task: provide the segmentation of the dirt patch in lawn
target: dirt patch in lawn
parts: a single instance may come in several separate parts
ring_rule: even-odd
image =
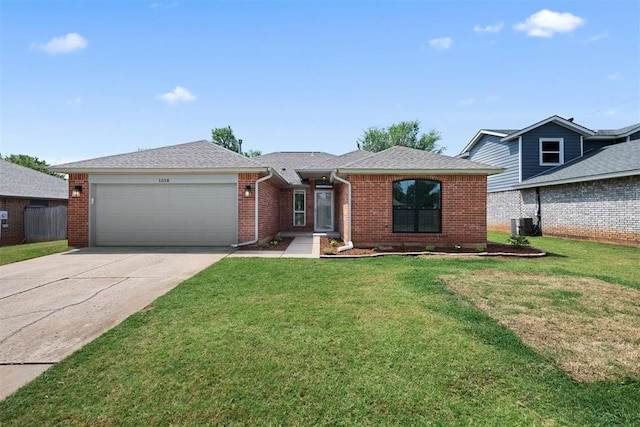
[[[408,246],[403,245],[387,246],[381,246],[373,248],[354,248],[340,252],[336,249],[347,244],[342,241],[333,240],[334,244],[326,237],[322,237],[320,241],[321,246],[320,253],[323,256],[332,256],[355,257],[377,256],[393,254],[418,255],[444,255],[448,254],[494,256],[542,256],[546,255],[544,251],[531,247],[517,248],[512,245],[489,242],[485,248],[465,248],[452,246],[448,247],[430,247],[428,251],[425,246]]]
[[[542,355],[551,359],[577,381],[588,383],[632,377],[640,379],[640,292],[596,279],[487,271],[478,271],[467,275],[441,277],[451,289],[467,298],[473,305],[486,312],[503,325],[511,329],[529,346]]]
[[[283,251],[287,249],[289,245],[294,239],[294,237],[282,237],[280,241],[274,240],[269,242],[265,242],[260,244],[256,244],[245,246],[239,248],[240,250],[263,251]]]

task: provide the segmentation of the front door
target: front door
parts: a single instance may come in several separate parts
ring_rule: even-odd
[[[315,221],[315,231],[333,231],[333,190],[315,190],[315,213],[314,217]]]

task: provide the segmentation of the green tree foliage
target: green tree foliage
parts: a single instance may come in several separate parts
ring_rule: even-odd
[[[40,172],[60,178],[64,177],[60,174],[48,170],[50,165],[45,161],[28,155],[20,154],[11,154],[3,158],[5,161],[33,169]]]
[[[374,127],[368,128],[358,140],[358,144],[363,150],[367,151],[378,152],[397,145],[433,152],[440,154],[444,151],[444,147],[440,147],[436,144],[441,138],[441,133],[434,129],[429,130],[427,133],[420,134],[420,124],[418,120],[412,121],[403,121],[381,129]]]
[[[212,129],[212,142],[218,145],[235,152],[240,153],[240,145],[232,130],[230,126],[223,128],[216,128]]]
[[[255,157],[263,155],[261,154],[263,153],[259,150],[249,150],[242,153],[243,154],[247,157],[252,158],[250,157]]]
[[[244,152],[241,152],[241,140],[237,139],[234,134],[232,128],[229,126],[225,128],[216,128],[212,129],[212,142],[218,145],[228,149],[237,153],[241,153],[247,157],[253,157],[260,156],[262,153],[258,150],[248,150]]]

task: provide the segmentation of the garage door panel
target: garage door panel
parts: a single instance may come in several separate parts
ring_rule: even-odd
[[[190,184],[168,185],[138,184],[96,184],[93,227],[96,246],[226,246],[236,242],[237,216],[237,184]]]

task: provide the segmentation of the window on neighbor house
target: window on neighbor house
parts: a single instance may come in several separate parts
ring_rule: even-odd
[[[547,166],[560,165],[564,163],[563,158],[563,138],[540,138],[540,166]]]
[[[393,195],[393,233],[441,233],[441,182],[433,180],[419,179],[404,180],[394,181],[392,189]]]
[[[305,197],[306,191],[304,190],[294,190],[294,226],[306,226],[306,208],[305,210],[306,202]]]

